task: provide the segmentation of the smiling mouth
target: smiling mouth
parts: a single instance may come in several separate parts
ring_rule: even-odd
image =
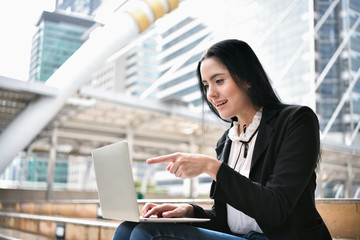
[[[224,101],[216,103],[214,103],[215,107],[219,107],[227,103],[228,101],[229,100],[224,100]]]

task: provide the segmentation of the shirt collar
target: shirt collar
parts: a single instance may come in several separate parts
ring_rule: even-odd
[[[246,129],[246,133],[242,132],[239,136],[238,133],[239,123],[236,121],[233,122],[233,126],[230,129],[228,133],[229,138],[233,141],[248,141],[253,134],[256,130],[260,124],[260,123],[262,116],[262,112],[263,108],[261,107],[256,113],[253,118],[252,122]]]

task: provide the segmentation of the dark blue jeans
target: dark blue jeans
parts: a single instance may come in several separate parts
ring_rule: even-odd
[[[193,226],[179,223],[144,223],[124,222],[117,228],[112,240],[202,240],[200,239],[209,240],[217,240],[221,239],[226,240],[243,240],[247,239],[256,240],[269,240],[266,236],[262,234],[254,232],[250,232],[243,236],[236,236]]]

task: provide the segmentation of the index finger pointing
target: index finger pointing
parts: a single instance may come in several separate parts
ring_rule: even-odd
[[[146,162],[148,164],[164,163],[167,162],[174,162],[175,160],[173,156],[169,155],[165,156],[163,156],[147,159]]]

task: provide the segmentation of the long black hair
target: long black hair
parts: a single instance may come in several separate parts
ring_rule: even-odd
[[[247,43],[243,41],[235,39],[231,39],[218,42],[209,48],[199,62],[197,68],[198,83],[202,97],[203,102],[206,102],[212,112],[220,118],[221,118],[215,107],[207,100],[206,93],[206,89],[203,84],[200,69],[202,63],[206,58],[216,57],[227,69],[235,82],[249,97],[254,106],[258,107],[275,105],[281,103],[281,101],[275,93],[272,87],[269,79],[265,71],[255,53]],[[247,83],[251,86],[247,91],[245,88],[243,83]]]

